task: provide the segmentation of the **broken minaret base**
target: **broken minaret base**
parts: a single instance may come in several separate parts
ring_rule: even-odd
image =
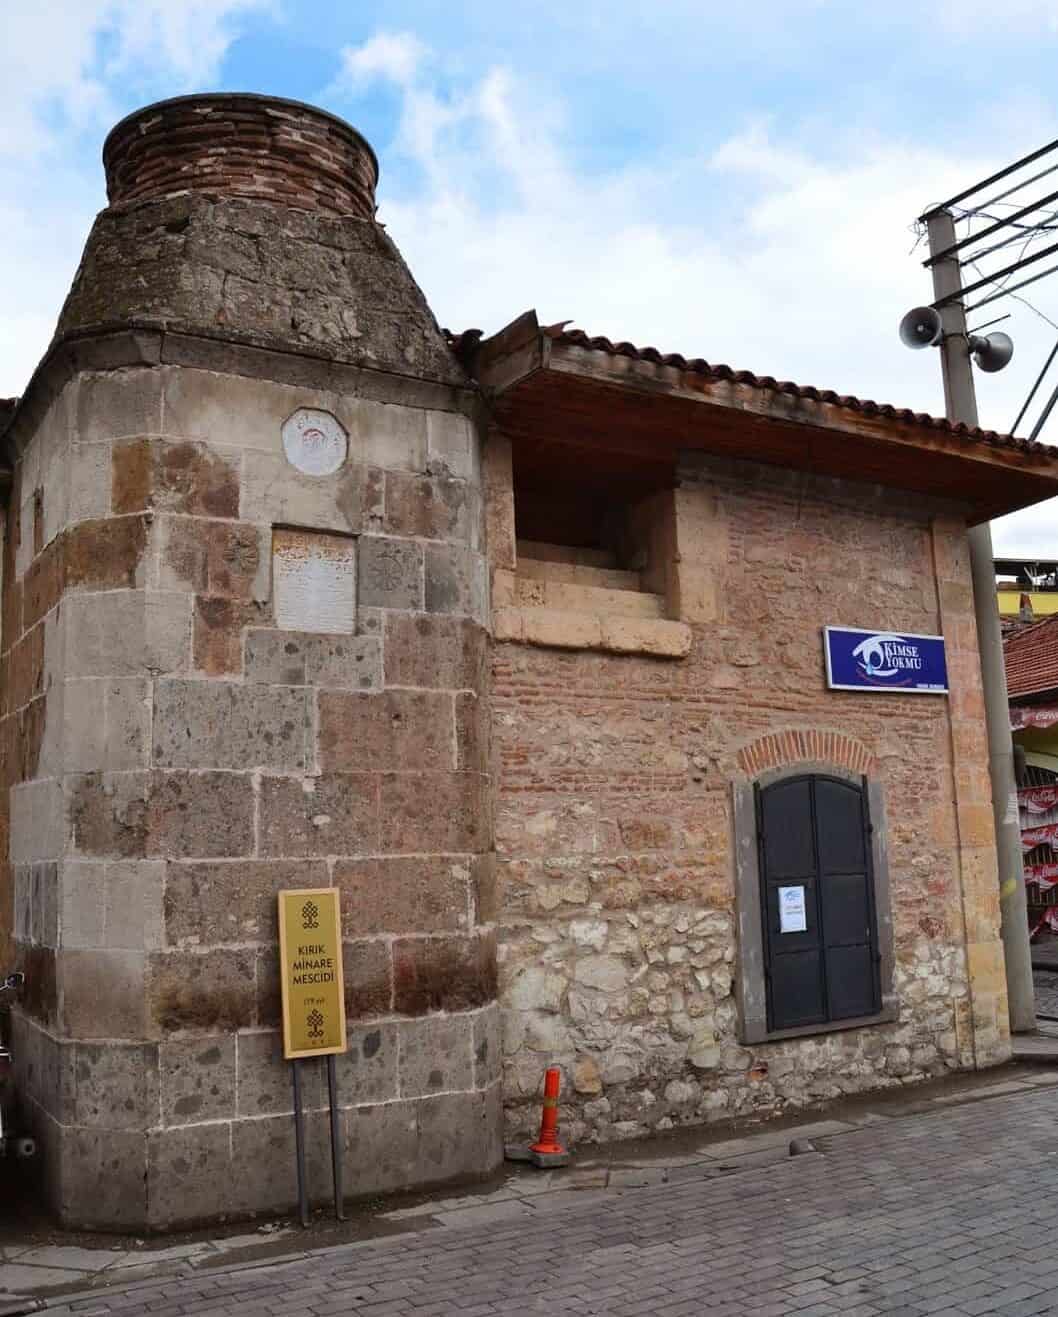
[[[33,377],[5,438],[14,464],[3,556],[3,731],[13,928],[0,931],[28,986],[12,1020],[20,1096],[42,1149],[48,1198],[65,1225],[135,1231],[289,1209],[296,1199],[290,1072],[280,1044],[275,904],[280,889],[334,884],[342,891],[349,1049],[338,1061],[347,1191],[354,1196],[489,1172],[502,1157],[487,717],[485,599],[476,397],[395,247],[374,217],[375,156],[356,132],[318,109],[255,96],[206,95],[149,106],[118,125],[104,147],[110,206],[97,218],[50,350]],[[305,1067],[310,1192],[322,1202],[331,1190],[322,1061]]]

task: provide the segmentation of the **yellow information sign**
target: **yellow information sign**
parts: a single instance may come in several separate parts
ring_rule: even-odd
[[[339,894],[335,888],[288,889],[279,893],[278,904],[284,1055],[290,1059],[344,1052],[346,1048],[344,990]]]

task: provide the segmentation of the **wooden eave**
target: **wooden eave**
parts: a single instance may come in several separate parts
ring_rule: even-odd
[[[490,404],[494,423],[514,441],[517,467],[530,478],[537,471],[542,481],[561,459],[610,478],[655,483],[669,481],[680,451],[697,451],[879,485],[963,504],[973,525],[1058,495],[1058,450],[992,441],[940,425],[885,416],[757,384],[709,377],[662,363],[567,343],[538,327],[531,312],[479,346],[471,368]]]

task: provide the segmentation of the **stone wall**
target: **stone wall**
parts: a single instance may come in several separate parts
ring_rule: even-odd
[[[338,1060],[348,1192],[358,1195],[486,1171],[500,1155],[486,684],[485,594],[476,430],[464,411],[408,405],[408,386],[373,378],[373,398],[225,372],[162,366],[77,373],[24,444],[7,531],[4,602],[5,769],[10,779],[15,942],[28,990],[14,1024],[20,1084],[43,1142],[51,1197],[65,1223],[136,1229],[290,1207],[294,1192],[290,1078],[279,1040],[275,897],[281,887],[335,884],[342,892],[350,1050]],[[312,598],[299,611],[306,629],[281,628],[274,613],[273,545],[322,540],[349,564],[348,614],[318,631]],[[349,458],[334,476],[304,476],[283,456],[283,423],[305,407],[330,414],[346,433]],[[330,1192],[320,1063],[305,1062],[313,1197]]]
[[[110,574],[123,571],[119,562],[95,562],[87,545],[93,530],[88,487],[92,480],[68,442],[73,395],[67,388],[46,404],[16,466],[5,512],[0,629],[0,744],[3,780],[0,792],[4,861],[0,876],[0,947],[3,969],[23,968],[28,978],[23,1003],[46,1026],[56,1025],[60,998],[56,959],[59,923],[58,869],[62,854],[61,807],[65,631],[58,605],[67,561],[78,591],[91,594],[108,586]],[[51,488],[47,501],[42,494],[45,479]]]
[[[863,1089],[900,1084],[1009,1056],[985,739],[964,522],[949,510],[897,494],[744,463],[699,459],[685,468],[673,507],[689,606],[681,615],[694,631],[689,657],[673,660],[503,643],[494,648],[494,687],[505,1097],[509,1135],[533,1128],[542,1069],[555,1062],[566,1071],[563,1117],[572,1140],[611,1139],[739,1115],[768,1115]],[[894,931],[896,1022],[749,1047],[740,1043],[732,788],[779,764],[821,760],[877,777],[885,800]],[[820,642],[823,624],[884,627],[946,636],[952,684],[951,699],[826,691]],[[510,525],[510,497],[503,489],[502,438],[489,462],[490,525]]]
[[[447,348],[422,295],[390,237],[380,225],[353,217],[335,217],[247,198],[191,193],[116,205],[100,213],[91,232],[80,268],[58,321],[58,337],[71,338],[113,330],[117,326],[162,326],[171,334],[190,333],[347,362],[458,387],[465,382],[461,369]]]
[[[120,123],[103,152],[111,204],[96,220],[48,352],[4,432],[16,477],[6,516],[3,576],[3,826],[11,868],[0,871],[0,937],[28,978],[14,1024],[19,1086],[44,1147],[49,1196],[65,1224],[140,1229],[290,1207],[294,1198],[290,1070],[281,1057],[275,899],[280,888],[331,884],[342,890],[349,1048],[338,1064],[348,1192],[355,1195],[484,1172],[500,1157],[485,571],[475,394],[393,242],[373,219],[377,161],[352,127],[308,105],[223,93],[162,102]],[[306,1062],[311,1193],[329,1193],[320,1067]]]

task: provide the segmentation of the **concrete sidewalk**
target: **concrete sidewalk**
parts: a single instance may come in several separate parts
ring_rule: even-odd
[[[1058,937],[1048,933],[1046,936],[1042,935],[1030,945],[1030,955],[1033,968],[1054,972],[1058,972]]]
[[[1058,970],[1040,968],[1034,961],[1033,973],[1035,1004],[1037,1015],[1037,1028],[1032,1034],[1017,1034],[1012,1037],[1012,1059],[1021,1063],[1058,1065]]]
[[[541,1173],[516,1167],[489,1188],[362,1212],[342,1228],[319,1219],[310,1231],[258,1232],[152,1248],[8,1247],[0,1271],[0,1313],[49,1310],[67,1317],[113,1313],[239,1317],[277,1313],[439,1313],[699,1313],[907,1313],[1058,1312],[1058,1261],[1031,1205],[1058,1185],[1058,1160],[1052,1152],[1058,1115],[1058,1072],[1013,1070],[850,1105],[837,1120],[816,1120],[735,1138],[709,1140],[703,1130],[683,1139],[589,1151],[569,1170]],[[812,1139],[817,1152],[791,1158],[787,1150],[792,1137]],[[1006,1306],[980,1307],[994,1293]],[[1045,1306],[1017,1306],[1047,1294]]]

